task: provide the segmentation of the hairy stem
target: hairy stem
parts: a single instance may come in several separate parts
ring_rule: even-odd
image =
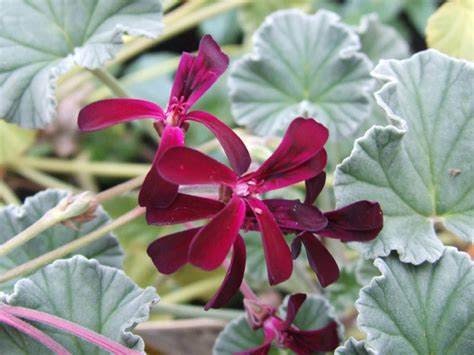
[[[101,203],[112,198],[123,194],[141,186],[146,176],[142,175],[132,179],[108,189],[101,192],[96,195],[96,198],[99,203]]]
[[[145,208],[137,207],[128,212],[106,225],[78,239],[72,241],[54,250],[40,256],[12,269],[0,276],[0,283],[8,281],[15,278],[32,272],[39,268],[67,255],[72,253],[81,248],[103,237],[108,233],[121,226],[126,224],[145,213]]]
[[[98,69],[93,69],[89,71],[92,73],[103,83],[112,91],[112,93],[118,97],[128,97],[130,96],[126,91],[121,85],[119,81],[105,69],[100,68]]]
[[[12,189],[2,180],[0,180],[0,197],[8,204],[12,204],[17,205],[21,204],[21,202]]]
[[[162,296],[161,301],[167,303],[178,303],[185,302],[191,300],[196,297],[200,296],[218,288],[222,281],[222,276],[217,276],[195,282],[176,290]]]
[[[200,317],[217,319],[226,320],[231,320],[239,316],[244,314],[244,312],[230,309],[220,309],[216,310],[212,309],[205,311],[201,306],[197,306],[176,304],[169,303],[160,301],[159,303],[155,305],[152,309],[152,314],[170,314],[182,318],[196,318]]]
[[[25,166],[18,166],[13,170],[29,180],[34,182],[44,187],[49,188],[58,188],[67,190],[72,191],[78,191],[78,189],[74,186],[66,183],[61,180],[37,170],[37,169]]]

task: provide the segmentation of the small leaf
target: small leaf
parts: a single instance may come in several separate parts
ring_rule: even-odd
[[[219,335],[215,343],[213,350],[213,355],[231,355],[236,352],[248,349],[259,345],[263,343],[263,333],[261,329],[253,331],[248,324],[245,317],[241,316],[230,322]],[[327,301],[322,297],[315,295],[309,295],[298,312],[293,324],[303,330],[317,329],[323,327],[334,319],[334,311]],[[278,314],[284,320],[286,313],[286,305],[288,298],[287,296],[279,309]],[[339,332],[342,333],[342,328]]]
[[[384,110],[394,126],[381,127],[375,126],[357,141],[350,157],[337,167],[335,177],[336,206],[343,206],[361,199],[375,200],[381,204],[384,214],[384,229],[373,242],[352,244],[368,258],[387,255],[393,250],[397,251],[402,261],[419,264],[427,260],[433,262],[441,256],[443,245],[435,234],[434,221],[443,223],[447,229],[467,241],[474,241],[474,170],[470,163],[474,154],[472,139],[474,135],[474,101],[470,99],[474,77],[474,64],[450,58],[432,49],[417,54],[406,60],[382,60],[372,74],[386,83],[376,94],[377,102]]]
[[[235,63],[232,69],[229,81],[232,109],[237,123],[251,128],[259,135],[281,134],[295,117],[301,115],[315,117],[329,128],[333,137],[339,138],[353,133],[368,116],[370,111],[369,94],[373,82],[369,74],[372,64],[365,55],[359,52],[360,46],[359,40],[354,30],[341,22],[336,14],[321,9],[315,15],[308,15],[296,10],[278,11],[268,17],[254,36],[254,51]]]
[[[60,224],[46,230],[35,238],[4,256],[0,257],[0,273],[4,272],[46,253],[99,228],[110,221],[108,215],[99,207],[93,220],[82,224],[75,230]],[[65,191],[49,189],[27,198],[22,206],[8,206],[0,210],[0,243],[3,243],[22,231],[38,220],[49,210],[57,205],[69,193]],[[94,258],[105,265],[116,267],[121,267],[123,257],[122,252],[117,240],[111,233],[99,240],[74,252],[90,258]],[[0,284],[0,290],[7,291],[11,290],[16,280]]]
[[[335,355],[375,355],[375,352],[369,348],[366,347],[365,341],[358,341],[351,337],[343,344],[345,345],[338,347],[335,351]]]
[[[55,89],[58,76],[66,72],[75,65],[91,69],[98,68],[113,57],[121,47],[123,34],[140,35],[150,37],[154,37],[161,32],[162,26],[161,20],[162,11],[160,2],[155,0],[126,1],[112,0],[105,1],[87,0],[81,1],[65,0],[41,0],[33,2],[24,0],[0,0],[0,47],[2,47],[2,61],[0,61],[0,116],[7,120],[28,128],[37,128],[44,127],[54,118],[56,102]]]
[[[362,17],[358,30],[362,46],[362,50],[374,63],[378,63],[380,59],[400,59],[408,57],[410,52],[408,43],[403,38],[395,29],[387,25],[381,23],[377,15],[375,13]]]
[[[442,257],[433,264],[426,262],[419,266],[400,263],[399,258],[392,256],[374,261],[383,275],[373,279],[369,286],[363,288],[356,306],[359,312],[358,324],[367,334],[367,344],[378,352],[388,354],[428,354],[439,355],[470,354],[473,348],[474,320],[474,265],[467,254],[459,252],[454,247],[446,247]]]
[[[20,156],[34,143],[35,137],[35,132],[18,127],[0,120],[0,166],[13,161]]]
[[[102,265],[94,260],[88,260],[81,256],[76,256],[70,259],[57,261],[34,274],[28,278],[18,281],[12,294],[6,297],[6,302],[11,305],[29,308],[52,314],[62,318],[76,323],[136,350],[144,351],[144,344],[142,339],[131,332],[137,323],[144,321],[148,318],[150,305],[157,299],[154,288],[140,289],[120,270]],[[48,350],[31,339],[6,326],[0,326],[0,349],[9,354],[51,354]],[[66,333],[56,331],[44,326],[39,326],[42,330],[64,346],[74,354],[107,354],[93,345]]]
[[[437,49],[449,55],[474,61],[474,25],[474,0],[450,0],[445,3],[429,18],[426,30],[426,39],[429,47]]]

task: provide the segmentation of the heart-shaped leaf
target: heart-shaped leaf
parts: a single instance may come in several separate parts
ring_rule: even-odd
[[[77,230],[60,224],[46,230],[35,238],[18,248],[5,255],[0,257],[0,273],[4,272],[82,236],[108,223],[110,219],[106,213],[99,207],[96,212],[94,220],[79,225]],[[22,206],[8,206],[0,210],[0,243],[3,243],[22,231],[38,220],[49,210],[57,205],[68,194],[65,190],[46,190],[26,199]],[[99,240],[74,252],[90,258],[94,258],[103,264],[120,268],[122,264],[123,255],[117,240],[111,233]],[[0,290],[11,291],[15,280],[0,284]]]
[[[88,260],[80,255],[66,260],[59,260],[37,272],[28,278],[20,280],[16,285],[13,293],[5,298],[6,303],[13,306],[20,306],[45,312],[76,323],[136,350],[143,351],[144,345],[142,339],[131,332],[137,323],[144,321],[148,318],[150,305],[158,299],[153,288],[141,289],[132,282],[121,270],[103,265],[94,260]],[[0,347],[3,352],[13,355],[18,354],[51,354],[48,350],[30,338],[7,326],[0,326]],[[44,326],[38,326],[46,333],[60,343],[74,354],[107,354],[95,346],[66,333],[60,332]]]
[[[46,126],[55,115],[55,89],[57,77],[76,65],[91,69],[98,68],[108,60],[112,59],[121,46],[123,34],[141,35],[154,38],[162,29],[161,19],[162,15],[161,2],[156,0],[109,0],[105,1],[87,0],[80,1],[68,0],[41,0],[33,2],[24,0],[0,0],[0,46],[2,50],[2,59],[0,63],[0,117],[28,128],[38,128]]]
[[[246,320],[245,316],[241,316],[227,324],[216,340],[213,350],[213,355],[231,355],[237,352],[249,349],[257,346],[263,343],[264,336],[261,329],[255,331],[251,329]],[[293,324],[300,329],[305,330],[315,329],[323,327],[331,321],[335,320],[334,315],[334,310],[324,298],[316,295],[309,295],[298,312]],[[278,311],[278,315],[284,319],[286,314],[286,306],[288,298],[287,296]],[[342,333],[342,327],[338,332]]]
[[[343,344],[345,345],[338,347],[335,351],[335,355],[375,355],[375,352],[369,348],[366,347],[365,341],[358,341],[351,337]]]
[[[426,30],[426,37],[429,47],[437,49],[449,55],[474,61],[474,29],[473,25],[474,21],[474,2],[471,0],[452,0],[445,3],[429,18]]]
[[[21,128],[12,124],[9,124],[3,121],[0,121],[0,166],[7,163],[15,160],[19,156],[23,153],[34,143],[35,137],[35,132]]]
[[[435,234],[434,223],[439,222],[456,235],[468,241],[474,241],[474,170],[471,162],[474,151],[472,140],[474,133],[474,102],[471,98],[474,79],[474,64],[448,57],[434,50],[429,50],[417,54],[406,60],[382,60],[372,74],[386,83],[376,94],[377,102],[385,111],[393,126],[381,127],[376,126],[369,130],[364,137],[358,140],[352,153],[336,170],[335,183],[336,205],[343,206],[360,199],[376,200],[381,204],[384,214],[384,229],[372,243],[353,243],[368,258],[388,255],[392,249],[398,252],[402,261],[417,264],[427,260],[433,262],[440,257],[444,246]]]
[[[321,9],[315,15],[308,15],[296,10],[283,10],[270,15],[254,35],[254,51],[235,63],[232,69],[229,81],[232,109],[237,123],[251,128],[259,135],[281,134],[295,117],[301,115],[315,117],[329,128],[333,137],[339,138],[353,133],[368,115],[370,111],[369,94],[373,82],[369,74],[372,64],[364,54],[360,52],[360,43],[355,30],[339,21],[339,17],[335,14]]]
[[[367,344],[378,352],[386,354],[428,354],[439,355],[470,354],[473,348],[474,316],[474,265],[467,254],[459,252],[454,247],[446,247],[442,257],[433,264],[426,262],[418,266],[401,263],[396,256],[376,260],[375,265],[382,271],[382,276],[376,277],[367,287],[363,288],[356,306],[359,312],[358,323],[361,329],[367,332]]]

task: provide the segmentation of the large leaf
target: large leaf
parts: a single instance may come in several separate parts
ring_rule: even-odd
[[[248,349],[259,345],[263,343],[263,333],[261,329],[253,331],[248,324],[245,317],[241,316],[229,323],[220,334],[215,343],[213,350],[213,355],[231,355],[236,352]],[[324,326],[334,319],[334,311],[327,301],[322,297],[315,295],[309,295],[301,307],[293,324],[300,329],[307,330],[320,328]],[[286,312],[286,304],[289,298],[287,296],[278,312],[279,316],[284,319]],[[339,332],[342,333],[342,328]]]
[[[364,54],[359,52],[360,44],[356,32],[348,26],[341,23],[337,15],[321,9],[315,15],[308,15],[296,10],[283,10],[275,13],[268,17],[255,34],[253,52],[235,63],[230,76],[229,83],[231,94],[232,109],[237,122],[254,130],[257,134],[264,135],[282,133],[295,117],[301,115],[315,117],[329,127],[332,135],[337,138],[351,134],[368,117],[370,106],[368,95],[373,83],[369,74],[372,64]]]
[[[136,350],[144,350],[144,345],[142,339],[131,332],[137,323],[148,319],[150,304],[158,299],[153,288],[141,289],[134,284],[121,270],[101,265],[96,260],[88,260],[81,256],[76,256],[67,260],[60,260],[42,269],[27,279],[22,279],[16,284],[14,293],[6,297],[6,302],[11,305],[29,308],[52,314],[83,326]],[[13,354],[51,354],[48,350],[34,341],[9,327],[0,326],[0,347],[4,353]],[[65,333],[56,331],[48,327],[41,327],[45,332],[68,349],[74,354],[107,354],[93,345]]]
[[[93,220],[79,225],[77,230],[60,224],[46,230],[35,238],[0,258],[0,273],[4,272],[80,237],[102,226],[110,221],[108,215],[99,207]],[[31,225],[39,219],[49,210],[54,207],[68,195],[66,191],[49,189],[26,199],[22,206],[8,206],[0,210],[0,243],[5,242]],[[94,258],[103,264],[115,267],[121,267],[123,257],[122,252],[117,240],[111,233],[99,240],[77,250],[74,254],[80,254],[90,258]],[[6,291],[12,289],[15,279],[7,283],[0,284],[0,290]]]
[[[401,263],[396,257],[392,256],[385,259],[378,259],[374,262],[383,274],[377,277],[366,287],[361,290],[361,294],[356,306],[359,312],[358,324],[368,335],[368,344],[381,354],[425,354],[440,355],[471,354],[474,347],[474,296],[474,265],[467,254],[459,252],[454,247],[447,247],[442,257],[433,264],[426,262],[419,266],[415,266]]]
[[[426,260],[433,262],[440,257],[444,246],[435,234],[434,223],[439,222],[456,235],[468,241],[474,241],[474,169],[471,162],[474,151],[472,140],[474,133],[474,102],[471,98],[474,78],[474,64],[444,56],[435,50],[428,50],[402,61],[381,61],[372,74],[386,84],[376,94],[377,101],[387,114],[393,126],[375,127],[369,130],[363,138],[358,140],[352,153],[336,170],[335,191],[338,207],[362,199],[376,200],[381,203],[384,214],[384,229],[373,242],[353,244],[369,258],[388,255],[392,249],[398,252],[402,261],[418,264]]]
[[[369,348],[366,347],[365,341],[358,341],[351,337],[345,342],[343,346],[338,347],[335,351],[335,355],[375,355],[375,352]]]
[[[57,77],[75,65],[91,69],[99,67],[112,58],[121,46],[123,33],[155,37],[161,30],[162,26],[161,19],[162,13],[160,0],[110,0],[106,1],[86,0],[81,1],[67,0],[39,0],[34,2],[23,0],[0,0],[0,46],[2,50],[2,59],[0,63],[0,117],[25,127],[36,128],[46,126],[55,115],[55,89]]]
[[[23,129],[12,124],[9,124],[3,121],[0,121],[0,166],[8,163],[14,161],[23,153],[34,143],[35,137],[35,132],[29,130]]]
[[[450,0],[445,3],[429,18],[426,30],[427,42],[430,47],[437,49],[449,55],[474,61],[474,5],[474,1],[470,0]]]

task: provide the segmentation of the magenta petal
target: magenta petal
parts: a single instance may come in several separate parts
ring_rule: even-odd
[[[306,205],[297,200],[273,199],[262,200],[267,206],[275,218],[278,224],[285,232],[306,231],[318,231],[326,227],[327,223],[327,219],[317,207]]]
[[[265,341],[262,345],[246,350],[234,353],[234,355],[266,355],[269,353],[271,346],[271,341]]]
[[[240,228],[244,220],[245,214],[245,202],[239,197],[234,196],[230,201],[218,214],[214,216],[208,224],[203,227],[200,232],[196,235],[191,244],[189,251],[189,260],[192,264],[205,270],[213,270],[221,265],[228,253],[238,234]]]
[[[326,212],[325,215],[328,220],[328,224],[325,229],[318,232],[319,235],[332,238],[337,238],[344,242],[351,241],[366,241],[374,239],[379,233],[383,227],[383,214],[379,204],[375,202],[365,201],[359,201],[352,204],[330,212]]]
[[[168,181],[181,185],[210,184],[217,184],[234,185],[237,179],[236,174],[226,166],[210,157],[194,149],[183,147],[178,147],[169,149],[160,160],[158,164],[158,168],[161,175]]]
[[[235,134],[233,130],[217,118],[209,113],[201,111],[192,111],[187,115],[187,119],[198,122],[204,125],[214,134],[221,145],[232,167],[237,174],[241,175],[247,171],[250,165],[251,161],[250,155],[242,140]]]
[[[282,172],[292,169],[303,163],[314,156],[322,149],[328,138],[328,129],[313,119],[307,119],[299,117],[294,119],[288,128],[280,144],[273,154],[267,159],[255,173],[258,178],[263,180],[270,175],[277,175]]]
[[[320,352],[333,351],[339,345],[338,326],[336,322],[332,321],[324,327],[316,330],[302,330],[292,329],[288,331],[291,336],[289,341],[284,343],[288,348],[299,354],[311,354],[315,352]]]
[[[299,309],[304,302],[306,298],[306,295],[301,293],[297,293],[299,294],[293,294],[289,297],[287,307],[287,311],[286,318],[284,323],[285,327],[289,327],[293,322]]]
[[[309,264],[313,271],[315,272],[322,287],[325,287],[337,280],[339,276],[339,269],[337,264],[332,256],[322,243],[318,239],[318,238],[309,232],[305,232],[295,237],[294,243],[298,243],[295,239],[300,239],[303,244],[304,244]],[[296,247],[293,248],[296,252]]]
[[[148,207],[146,211],[146,217],[148,224],[161,225],[178,224],[212,217],[220,211],[224,206],[223,202],[202,197],[179,193],[171,205],[165,208],[158,208]]]
[[[81,131],[93,131],[102,129],[119,123],[148,118],[162,119],[164,116],[163,110],[157,104],[145,100],[135,99],[116,98],[114,99],[106,99],[89,104],[80,110],[78,118],[78,125]]]
[[[265,192],[278,189],[295,184],[301,181],[309,179],[319,174],[325,168],[327,160],[327,152],[323,149],[314,156],[303,163],[286,171],[278,171],[265,176],[263,184],[259,186],[259,192]],[[254,178],[259,179],[258,175],[254,176]]]
[[[222,74],[227,68],[229,63],[229,59],[227,55],[222,52],[219,46],[210,35],[206,35],[201,39],[197,56],[194,56],[188,53],[183,53],[177,71],[170,97],[170,101],[174,98],[183,98],[189,107],[193,105],[213,84]]]
[[[253,198],[248,198],[247,201],[257,220],[262,237],[264,253],[265,257],[270,285],[274,285],[282,282],[286,280],[291,276],[293,267],[292,259],[290,250],[280,229],[275,219],[266,205],[260,200]]]
[[[163,274],[172,274],[188,262],[188,250],[194,236],[199,232],[200,228],[191,229],[171,234],[157,239],[150,244],[147,249],[147,253],[152,260],[156,268]]]
[[[223,282],[219,289],[209,302],[204,306],[205,310],[212,308],[219,308],[227,304],[230,300],[238,291],[244,276],[246,257],[246,249],[244,241],[242,237],[238,235],[233,245],[233,251],[232,258]]]
[[[152,166],[143,183],[139,195],[139,206],[160,208],[169,206],[175,198],[178,192],[178,185],[171,183],[160,176],[158,172],[158,161],[162,158],[163,154],[173,147],[184,145],[184,133],[180,127],[165,126],[162,135],[161,141],[153,161]]]
[[[315,201],[324,187],[326,179],[326,175],[324,171],[318,175],[312,178],[305,181],[306,193],[305,199],[304,203],[308,205],[313,205]]]

